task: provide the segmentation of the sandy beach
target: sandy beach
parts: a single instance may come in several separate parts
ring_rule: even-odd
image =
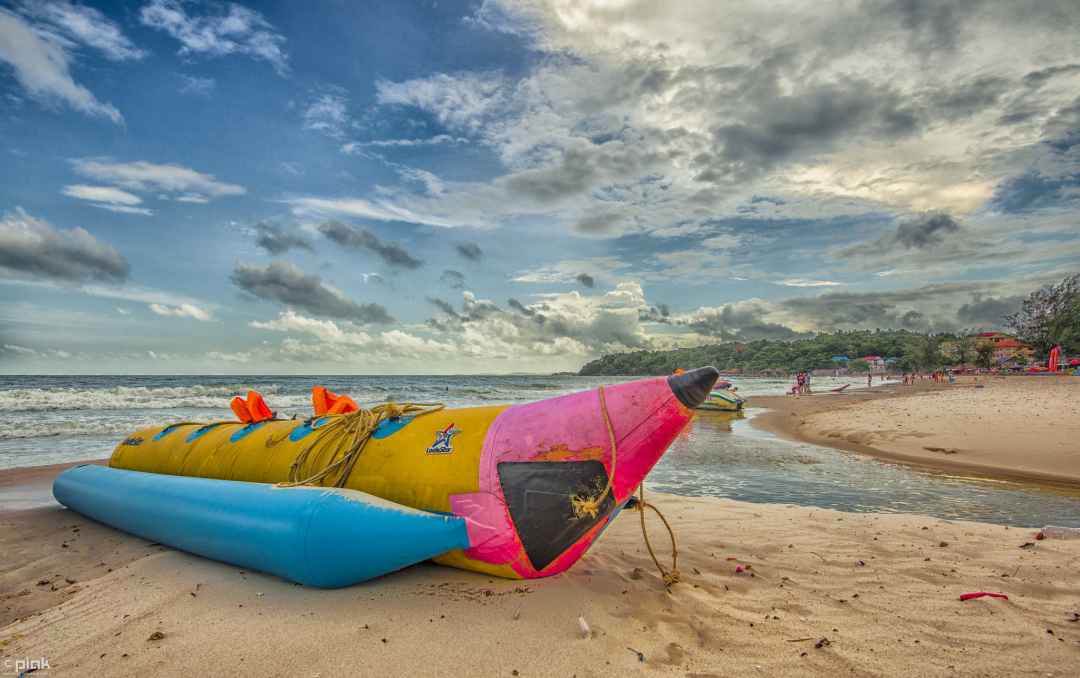
[[[636,512],[622,514],[582,562],[562,576],[512,582],[426,563],[347,590],[321,591],[172,550],[107,528],[49,502],[49,483],[65,464],[0,472],[0,660],[48,659],[49,675],[362,675],[595,676],[619,675],[741,676],[1070,676],[1080,661],[1080,540],[1037,540],[1031,529],[903,515],[843,513],[824,509],[652,494],[677,530],[682,581],[667,593],[644,547]],[[926,383],[910,387],[892,384],[841,396],[754,398],[754,406],[768,406],[753,422],[782,435],[945,470],[1071,483],[1080,480],[1075,411],[1080,380],[1012,379],[948,386]],[[666,556],[667,537],[654,519],[649,533]],[[980,590],[1009,595],[961,602],[959,595]]]
[[[945,471],[1074,487],[1080,486],[1080,378],[1054,377],[963,378],[954,386],[927,381],[908,386],[892,382],[871,389],[840,394],[825,393],[799,397],[778,396],[753,398],[751,406],[768,409],[753,420],[755,425],[789,438]]]
[[[666,593],[643,547],[636,512],[622,515],[583,561],[566,575],[523,583],[424,564],[363,585],[335,591],[315,590],[147,543],[53,506],[2,514],[0,536],[5,557],[0,580],[0,657],[48,659],[51,675],[229,675],[304,676],[365,675],[590,676],[658,674],[688,676],[928,676],[1072,676],[1080,656],[1080,622],[1070,621],[1080,609],[1080,541],[1034,540],[1030,530],[900,515],[851,514],[818,509],[653,495],[678,529],[682,582]],[[958,600],[962,592],[1003,591],[1010,599]],[[667,543],[654,522],[654,543]],[[591,629],[584,638],[577,617]]]

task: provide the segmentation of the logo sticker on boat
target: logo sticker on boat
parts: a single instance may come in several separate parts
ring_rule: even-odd
[[[444,430],[434,432],[436,437],[435,441],[427,450],[427,454],[449,454],[453,452],[452,445],[453,437],[462,432],[460,429],[455,428],[452,422]]]

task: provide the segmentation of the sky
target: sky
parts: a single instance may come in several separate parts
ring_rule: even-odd
[[[801,336],[840,329],[902,328],[936,332],[997,328],[1029,291],[1080,270],[1080,7],[1074,0],[797,2],[582,0],[254,3],[145,0],[117,3],[0,0],[0,373],[505,373],[573,370],[607,352]]]

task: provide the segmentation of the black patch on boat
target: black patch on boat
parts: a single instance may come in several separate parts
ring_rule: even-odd
[[[123,441],[122,445],[133,446],[141,445],[145,440],[141,437],[137,436],[133,436],[128,438]]]
[[[504,462],[497,465],[499,477],[517,533],[534,568],[539,571],[543,569],[611,512],[614,506],[614,499],[610,492],[605,498],[595,518],[575,516],[570,499],[577,494],[588,495],[601,493],[607,482],[606,469],[600,461],[584,461],[530,462]]]

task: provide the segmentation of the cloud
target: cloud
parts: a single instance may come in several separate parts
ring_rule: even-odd
[[[672,315],[670,320],[673,324],[686,327],[703,336],[716,338],[727,341],[749,341],[757,339],[788,340],[807,336],[806,332],[799,332],[784,324],[768,319],[776,312],[768,302],[758,299],[751,299],[715,307],[700,307],[691,312]]]
[[[440,283],[452,289],[462,290],[465,285],[465,276],[461,272],[449,269],[443,271],[440,277]]]
[[[257,298],[277,302],[304,312],[319,316],[345,319],[362,324],[393,322],[392,318],[383,306],[372,303],[357,303],[346,297],[343,293],[324,284],[319,276],[305,273],[294,265],[282,262],[274,262],[264,267],[242,263],[237,265],[230,277],[235,286]]]
[[[213,92],[216,87],[216,82],[215,78],[194,76],[184,74],[180,74],[181,84],[178,91],[182,94],[187,94],[199,96],[208,96]]]
[[[415,107],[431,112],[443,125],[465,132],[478,132],[485,118],[498,112],[506,105],[504,80],[499,73],[464,73],[457,75],[437,74],[430,77],[401,82],[393,82],[382,80],[376,82],[376,100],[381,105],[394,105]]]
[[[957,319],[963,326],[978,328],[1003,326],[1006,316],[1018,311],[1024,299],[1023,295],[998,297],[986,296],[976,293],[973,297],[971,302],[963,304],[957,311]]]
[[[65,186],[61,193],[70,197],[87,201],[95,207],[116,212],[147,215],[152,215],[153,211],[147,208],[137,206],[142,203],[142,199],[131,193],[117,188],[104,186],[94,186],[77,184]]]
[[[590,275],[586,273],[581,273],[576,276],[576,281],[583,286],[592,289],[595,285],[595,279]]]
[[[34,218],[18,207],[14,212],[6,213],[0,221],[0,272],[21,277],[67,283],[94,281],[117,283],[125,281],[129,273],[129,265],[126,259],[111,246],[98,240],[85,230],[79,227],[60,231],[44,220]]]
[[[474,261],[480,260],[483,256],[483,252],[479,245],[473,242],[459,242],[454,245],[456,252],[461,256],[469,260]]]
[[[62,101],[76,110],[90,115],[104,117],[117,124],[123,124],[123,115],[111,104],[100,102],[89,90],[75,82],[70,72],[69,66],[73,59],[71,52],[73,44],[52,33],[39,31],[16,14],[0,8],[0,61],[12,67],[16,80],[33,97],[47,101]]]
[[[168,306],[156,303],[151,303],[148,308],[154,313],[162,316],[185,317],[201,321],[210,321],[212,317],[209,312],[195,305],[186,303],[178,306]]]
[[[349,121],[346,105],[345,95],[335,92],[320,94],[303,112],[303,128],[306,130],[319,132],[335,138],[343,137]]]
[[[75,42],[97,49],[107,58],[115,61],[140,60],[146,56],[147,52],[135,46],[123,33],[117,24],[111,21],[95,8],[59,0],[52,2],[26,2],[22,7],[26,13]]]
[[[445,134],[439,134],[431,137],[423,138],[384,139],[362,142],[350,142],[343,144],[340,150],[347,154],[355,154],[366,148],[406,148],[442,145],[465,144],[469,143],[468,139],[461,137],[455,137]]]
[[[329,221],[318,226],[318,230],[325,236],[337,244],[351,249],[372,251],[388,265],[392,267],[414,270],[422,266],[423,262],[414,257],[398,244],[381,240],[367,230],[360,230],[338,221]]]
[[[255,238],[255,244],[263,249],[268,253],[276,256],[287,252],[292,249],[302,249],[314,253],[314,248],[307,239],[292,233],[288,233],[270,223],[260,222],[253,227]]]
[[[166,32],[181,43],[180,55],[202,55],[213,57],[240,54],[268,61],[281,76],[288,72],[288,57],[283,47],[285,39],[260,13],[235,3],[228,4],[226,13],[221,12],[224,6],[210,6],[217,13],[200,16],[189,15],[184,4],[177,0],[152,0],[140,10],[139,19],[145,26]]]
[[[578,278],[583,269],[587,269],[594,283],[598,279],[617,280],[619,271],[629,271],[630,264],[616,257],[593,257],[586,259],[571,259],[543,265],[517,273],[511,280],[520,283],[582,283]]]
[[[462,224],[433,215],[420,214],[385,200],[373,201],[357,198],[334,198],[300,197],[283,200],[292,207],[293,214],[302,217],[345,216],[371,219],[379,221],[399,222],[446,227],[454,227]]]
[[[177,201],[202,203],[214,198],[246,194],[244,187],[219,181],[213,176],[177,164],[158,164],[145,161],[116,162],[108,158],[79,158],[70,161],[77,173],[133,191],[147,192],[152,191],[175,195]]]
[[[839,282],[824,280],[819,280],[803,278],[788,278],[778,282],[775,284],[791,287],[824,287],[839,286],[845,284]]]
[[[636,283],[620,283],[614,290],[602,295],[583,297],[577,292],[543,295],[539,301],[526,305],[515,299],[508,300],[509,311],[468,291],[463,292],[460,310],[444,299],[428,298],[429,302],[441,311],[443,317],[430,320],[429,325],[443,341],[457,345],[464,355],[503,357],[526,354],[558,355],[562,354],[586,355],[596,351],[642,348],[649,345],[649,340],[641,325],[639,318],[641,311],[647,307],[641,287]]]
[[[874,256],[891,255],[898,251],[925,250],[942,245],[949,238],[960,233],[962,229],[958,222],[947,213],[928,213],[900,223],[895,230],[884,234],[874,241],[862,243],[839,250],[839,256],[851,258]]]

